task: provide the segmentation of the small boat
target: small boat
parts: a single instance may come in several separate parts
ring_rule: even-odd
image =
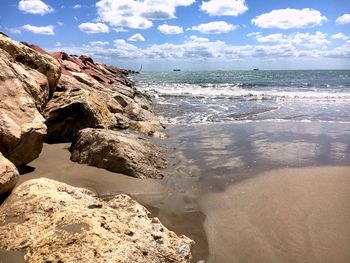
[[[181,71],[181,69],[173,69],[173,71]]]
[[[254,68],[253,71],[259,71],[259,68]]]

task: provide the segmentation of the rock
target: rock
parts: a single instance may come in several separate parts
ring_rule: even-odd
[[[8,159],[17,166],[22,166],[37,158],[42,150],[43,142],[43,138],[46,133],[46,127],[44,123],[45,120],[39,112],[46,103],[48,98],[48,88],[45,76],[38,72],[28,68],[21,64],[16,62],[10,57],[8,53],[0,49],[0,88],[0,152]]]
[[[90,76],[85,73],[77,72],[70,72],[78,81],[84,84],[85,84],[90,87],[94,86],[94,81]]]
[[[164,132],[164,129],[161,123],[158,118],[159,117],[153,117],[155,118],[145,121],[130,121],[129,128],[130,126],[130,129],[140,132],[147,135],[159,138],[165,138],[166,136]]]
[[[17,169],[14,164],[13,164],[0,153],[0,196],[5,193],[9,192],[13,189],[17,182],[19,177],[19,173]]]
[[[164,152],[152,143],[144,139],[132,134],[128,134],[118,131],[98,129],[85,129],[80,131],[76,140],[72,143],[71,150],[71,160],[76,162],[83,163],[108,170],[114,172],[120,173],[139,178],[162,178],[163,174],[161,170],[166,167],[166,161],[164,158]]]
[[[83,69],[82,71],[86,74],[87,74],[95,79],[100,82],[107,84],[111,84],[112,82],[107,78],[93,70],[89,69]]]
[[[106,103],[98,97],[96,93],[91,92],[86,89],[86,86],[80,83],[72,77],[62,76],[58,86],[58,90],[63,90],[55,92],[52,98],[47,105],[45,110],[46,124],[48,128],[46,141],[51,142],[64,142],[71,141],[76,135],[79,130],[89,127],[100,128],[106,128],[113,127],[116,121],[114,116],[108,109]]]
[[[115,128],[124,129],[126,129],[130,127],[130,121],[127,117],[120,113],[117,113],[114,115],[116,119],[116,123]]]
[[[0,33],[0,48],[6,51],[15,60],[33,69],[38,71],[46,76],[49,84],[50,90],[50,95],[54,92],[60,77],[61,73],[61,68],[59,64],[55,59],[50,56],[45,54],[41,54],[33,49],[23,44],[13,40]]]
[[[68,263],[79,262],[106,262],[139,263],[144,262],[153,263],[160,262],[189,263],[191,259],[190,247],[193,241],[185,236],[180,237],[163,226],[157,218],[148,218],[149,213],[146,209],[128,196],[120,194],[107,201],[95,197],[93,192],[85,189],[73,187],[66,184],[43,178],[28,181],[17,187],[1,207],[0,214],[0,248],[12,251],[21,250],[25,252],[25,259],[29,262],[64,262]]]
[[[135,101],[130,103],[126,106],[124,110],[125,114],[130,120],[130,128],[145,134],[150,135],[161,138],[165,137],[164,131],[164,127],[161,123],[158,117],[154,115],[151,111],[150,111],[143,108],[148,108],[152,107],[148,104],[142,104],[146,101],[141,102],[140,100],[138,103]]]

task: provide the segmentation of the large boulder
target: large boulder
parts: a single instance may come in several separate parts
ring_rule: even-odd
[[[38,71],[46,76],[49,84],[51,94],[53,93],[56,87],[60,77],[61,73],[61,67],[59,63],[52,57],[46,54],[41,54],[32,48],[11,39],[4,34],[0,34],[0,49],[5,50],[15,60],[33,69]]]
[[[47,105],[45,110],[46,122],[48,129],[46,141],[51,142],[64,142],[71,141],[76,135],[79,130],[90,127],[99,128],[108,128],[115,125],[115,118],[104,101],[100,99],[97,93],[88,90],[85,85],[79,82],[72,77],[66,76],[62,76],[58,86],[58,91],[55,92],[52,98]]]
[[[0,153],[0,196],[5,193],[9,192],[13,189],[17,182],[19,177],[19,173],[14,164],[13,164]]]
[[[48,88],[45,76],[38,72],[30,69],[23,65],[14,61],[7,52],[0,49],[0,102],[0,151],[3,155],[17,166],[21,166],[26,164],[38,157],[42,149],[43,143],[43,137],[46,133],[45,121],[39,111],[46,104],[48,97]]]
[[[25,254],[25,259],[29,262],[64,262],[68,263],[79,262],[126,262],[134,263],[149,262],[164,262],[183,263],[190,262],[191,258],[190,248],[193,241],[184,236],[178,236],[164,227],[157,218],[148,218],[149,213],[146,209],[128,196],[124,195],[117,195],[107,201],[95,197],[93,192],[85,189],[73,187],[66,184],[43,178],[27,181],[16,188],[0,209],[0,248],[8,250],[22,250]]]
[[[162,178],[163,176],[162,169],[166,167],[166,161],[164,158],[164,152],[158,147],[152,143],[142,138],[130,133],[125,133],[118,131],[99,129],[85,129],[80,131],[76,140],[72,143],[71,150],[71,160],[77,162],[86,164],[97,167],[106,169],[110,171],[120,173],[139,178]]]

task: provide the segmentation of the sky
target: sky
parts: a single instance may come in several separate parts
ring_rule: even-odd
[[[64,51],[70,54],[83,54],[91,56],[95,61],[137,70],[142,65],[144,70],[171,70],[176,67],[185,70],[245,70],[254,68],[267,69],[350,69],[350,0],[205,0],[89,0],[1,0],[0,17],[0,30],[15,39],[38,45],[49,51]]]

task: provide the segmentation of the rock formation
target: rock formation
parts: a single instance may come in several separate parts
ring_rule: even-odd
[[[69,142],[74,138],[79,130],[89,127],[104,128],[111,128],[115,123],[115,117],[109,110],[107,104],[102,100],[95,93],[84,88],[84,85],[73,78],[65,76],[62,76],[58,89],[54,94],[52,98],[47,105],[45,110],[46,124],[48,128],[47,141],[50,142]]]
[[[184,236],[179,237],[164,227],[157,218],[149,218],[147,209],[125,195],[116,195],[111,199],[105,201],[95,197],[91,191],[74,187],[48,179],[41,178],[28,181],[16,188],[0,209],[0,247],[10,250],[21,250],[25,252],[25,257],[28,262],[64,262],[68,263],[83,262],[128,262],[132,263],[143,262],[151,263],[156,262],[190,262],[191,258],[190,248],[192,241]]]
[[[0,196],[3,194],[8,192],[14,188],[19,177],[19,173],[14,165],[8,160],[0,153]]]
[[[166,161],[164,158],[164,152],[152,143],[140,137],[130,133],[125,133],[118,131],[99,129],[92,129],[90,128],[80,131],[76,141],[72,143],[71,150],[72,154],[71,159],[76,162],[88,164],[97,167],[106,169],[110,171],[121,173],[139,178],[163,178],[162,170],[166,165]]]
[[[61,68],[55,59],[50,56],[46,54],[41,54],[30,47],[22,43],[12,40],[4,34],[0,34],[0,48],[8,53],[14,60],[35,70],[41,73],[47,77],[51,93],[53,93],[56,87],[60,77],[61,73]]]
[[[17,168],[27,164],[39,156],[42,149],[44,140],[51,143],[62,142],[72,142],[72,160],[132,176],[139,178],[163,178],[162,170],[166,165],[163,151],[152,143],[143,138],[140,133],[155,136],[163,136],[163,127],[153,110],[151,102],[134,88],[127,77],[128,71],[96,63],[90,57],[70,55],[62,52],[49,53],[37,46],[15,41],[0,32],[0,195],[8,193],[14,188],[19,176]],[[190,262],[191,258],[190,248],[192,241],[186,237],[180,237],[165,228],[157,218],[150,219],[146,209],[126,195],[118,195],[107,201],[96,198],[92,192],[47,179],[38,179],[25,182],[16,188],[0,208],[0,249],[23,251],[28,262]]]
[[[43,144],[43,138],[46,133],[45,121],[43,117],[40,113],[45,106],[49,98],[49,79],[41,73],[32,69],[25,65],[16,61],[17,57],[25,58],[28,47],[17,43],[6,37],[0,34],[0,88],[0,152],[7,158],[17,166],[22,166],[37,158],[41,151]],[[29,58],[35,57],[33,49],[29,54]],[[22,54],[15,57],[13,54]],[[60,68],[57,63],[56,67]],[[57,80],[51,79],[52,82]],[[6,50],[10,50],[9,54]],[[59,71],[57,77],[59,78]]]

